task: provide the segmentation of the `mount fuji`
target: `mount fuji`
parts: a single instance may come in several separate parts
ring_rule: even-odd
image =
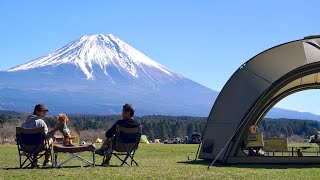
[[[4,71],[0,72],[0,109],[5,109],[23,111],[32,111],[34,104],[41,103],[46,103],[53,113],[63,112],[70,113],[110,114],[119,113],[124,103],[129,102],[135,105],[137,109],[137,114],[143,115],[150,114],[207,116],[218,93],[178,74],[151,59],[115,36],[111,34],[97,34],[84,36],[53,52],[48,55]]]
[[[218,92],[210,89],[178,74],[151,59],[115,36],[111,34],[97,34],[84,36],[53,52],[47,55],[5,71],[0,71],[0,110],[26,111],[31,112],[35,104],[44,103],[49,107],[51,113],[107,114],[116,114],[120,113],[124,103],[129,102],[136,106],[138,115],[148,115],[152,114],[167,115],[200,116],[207,116],[211,109],[213,103],[218,95]],[[320,120],[320,116],[309,113],[304,113],[277,108],[273,108],[266,117],[273,118],[282,118],[301,119]]]

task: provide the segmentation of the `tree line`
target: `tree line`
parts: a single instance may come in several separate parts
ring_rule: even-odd
[[[148,115],[150,116],[135,117],[135,119],[141,123],[142,127],[142,133],[146,135],[151,139],[166,139],[170,137],[182,137],[197,133],[202,134],[204,131],[206,120],[208,118],[201,117],[179,116]],[[289,137],[297,135],[303,138],[307,138],[312,135],[316,134],[320,129],[320,122],[311,120],[280,119],[274,119],[266,118],[261,121],[258,127],[258,132],[263,132],[265,137]],[[111,115],[69,115],[70,119],[72,119],[73,124],[77,131],[88,130],[92,129],[96,130],[100,129],[107,130],[118,120],[121,119],[121,116]],[[54,121],[52,124],[54,125]]]
[[[166,139],[170,137],[182,137],[189,135],[193,133],[202,133],[204,130],[206,118],[200,117],[177,116],[148,115],[150,116],[135,117],[136,120],[141,123],[142,127],[142,134],[147,135],[149,139]],[[77,132],[81,133],[81,131],[93,129],[98,130],[102,129],[106,131],[118,120],[121,119],[121,116],[113,115],[107,115],[103,116],[99,115],[68,115],[71,121]],[[45,119],[50,127],[54,127],[55,123],[54,119],[50,117]]]
[[[182,138],[189,135],[196,133],[202,134],[204,131],[206,120],[208,118],[202,117],[178,116],[148,115],[134,118],[142,124],[142,133],[148,136],[149,140],[160,139],[164,140],[170,137],[178,137]],[[259,125],[258,131],[264,133],[265,137],[289,137],[297,135],[303,138],[306,138],[313,135],[319,131],[320,124],[318,121],[285,119],[264,119]],[[121,119],[121,116],[115,115],[68,115],[70,120],[68,126],[73,129],[79,134],[86,134],[87,137],[89,133],[100,132],[100,134],[94,135],[102,137],[106,130],[108,130],[117,120]],[[27,114],[0,114],[0,128],[6,125],[6,131],[12,126],[11,131],[15,131],[15,126],[19,126],[27,117]],[[45,120],[49,128],[53,128],[56,124],[56,119],[52,116],[47,116]],[[4,136],[4,130],[1,131],[0,136]],[[11,135],[15,136],[14,132],[10,132]],[[6,137],[11,136],[6,132]]]
[[[282,119],[272,119],[266,118],[259,124],[258,129],[261,133],[262,131],[266,137],[290,137],[296,135],[297,135],[303,138],[307,138],[315,134],[319,131],[320,127],[320,123],[318,121],[308,120],[302,120]]]

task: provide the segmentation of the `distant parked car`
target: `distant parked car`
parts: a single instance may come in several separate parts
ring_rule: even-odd
[[[188,144],[200,144],[201,142],[201,135],[196,133],[194,134],[192,134],[190,138],[187,139],[189,139]]]
[[[180,144],[181,143],[181,139],[178,137],[172,137],[174,138],[169,138],[169,139],[164,141],[164,144]]]

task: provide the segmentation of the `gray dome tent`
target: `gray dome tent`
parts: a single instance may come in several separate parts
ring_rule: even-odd
[[[206,125],[201,149],[199,157],[202,159],[212,160],[214,159],[224,163],[301,163],[305,162],[316,163],[320,163],[320,158],[308,157],[251,157],[243,155],[240,151],[243,140],[246,135],[248,127],[255,124],[259,124],[262,119],[271,108],[278,102],[287,96],[293,93],[309,89],[315,89],[320,87],[320,36],[310,36],[303,39],[279,45],[265,51],[255,56],[240,67],[232,76],[228,81],[220,93],[214,104],[207,121]]]

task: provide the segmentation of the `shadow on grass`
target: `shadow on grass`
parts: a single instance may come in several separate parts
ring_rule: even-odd
[[[244,168],[261,169],[282,169],[301,168],[320,168],[320,165],[318,164],[235,164],[231,165],[215,165],[215,167],[227,167],[240,168]]]
[[[281,169],[300,168],[320,168],[320,164],[217,164],[210,167],[220,167],[229,168],[227,167],[234,168],[244,168],[263,169]],[[184,161],[178,162],[179,164],[198,165],[203,165],[204,167],[208,167],[211,163],[211,161],[199,160],[192,160],[190,161]]]
[[[0,170],[34,170],[32,169],[37,170],[37,168],[30,168],[32,167],[24,168],[14,167],[12,168],[0,168]],[[38,169],[53,169],[53,167],[41,167]]]
[[[197,165],[204,165],[208,166],[212,163],[210,161],[200,160],[190,160],[186,161],[182,161],[177,163],[182,164]]]
[[[88,168],[93,166],[63,166],[58,168],[50,167],[41,167],[37,170],[54,169],[62,169],[66,168],[66,169],[81,168]],[[29,167],[27,168],[23,168],[15,167],[13,168],[0,168],[0,170],[34,170],[32,169],[36,170],[38,169]],[[99,166],[101,165],[97,165],[95,166]]]
[[[38,168],[41,170],[46,169],[70,169],[85,168],[94,168],[94,167],[87,165],[85,166],[64,166],[56,168],[52,167],[42,167]],[[118,168],[123,167],[125,166],[113,165],[106,166],[100,165],[95,165],[95,167],[102,167],[109,168],[107,167],[112,168],[116,167]],[[15,168],[0,168],[0,170],[24,170],[18,167],[13,167]],[[35,169],[36,171],[36,168],[35,168],[27,167],[29,168],[25,168],[23,169],[30,170]]]

